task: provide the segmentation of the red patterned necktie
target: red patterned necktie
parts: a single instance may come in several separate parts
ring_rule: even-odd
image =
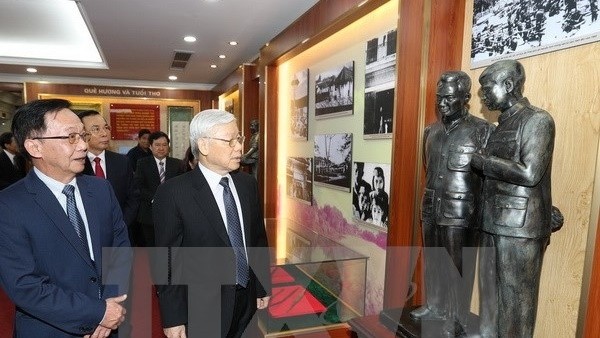
[[[95,157],[97,158],[94,158],[95,166],[95,176],[103,178],[105,178],[105,175],[101,165],[100,164],[101,159],[99,157]]]

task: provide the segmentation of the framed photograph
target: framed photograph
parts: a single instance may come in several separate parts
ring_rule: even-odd
[[[352,133],[340,133],[338,134],[331,134],[315,135],[314,152],[314,178],[315,184],[326,186],[349,192],[351,184],[351,177]]]
[[[353,167],[352,204],[353,218],[358,221],[381,230],[387,230],[389,223],[389,205],[390,183],[390,176],[391,168],[390,164],[354,162]]]
[[[304,70],[297,72],[293,77],[291,81],[292,100],[291,101],[291,131],[293,139],[297,140],[308,141],[308,111],[309,73],[308,69],[304,69]]]
[[[394,103],[396,72],[396,42],[397,30],[391,30],[382,35],[367,41],[366,46],[365,89],[364,126],[363,130],[365,139],[378,138],[391,138],[392,134]]]
[[[598,1],[565,0],[533,1],[501,0],[494,1],[482,0],[474,0],[473,21],[471,48],[471,69],[485,66],[502,59],[517,59],[572,47],[600,40],[600,22],[598,18]]]
[[[317,75],[315,82],[315,118],[320,119],[348,115],[353,115],[353,99],[354,77],[354,61],[350,62]]]
[[[313,159],[310,157],[290,157],[287,159],[286,174],[286,187],[287,195],[312,206],[313,189],[312,191],[313,171]]]

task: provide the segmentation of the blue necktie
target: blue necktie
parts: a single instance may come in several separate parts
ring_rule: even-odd
[[[223,177],[220,182],[223,187],[223,199],[225,207],[227,222],[228,235],[236,257],[236,283],[246,288],[249,278],[249,272],[248,265],[245,253],[243,238],[240,221],[235,200],[232,194],[229,186],[227,177]]]
[[[67,199],[67,215],[71,223],[74,228],[76,233],[85,252],[89,255],[89,249],[85,227],[81,216],[76,205],[76,202],[74,194],[75,187],[72,185],[65,185],[62,193],[66,195]]]

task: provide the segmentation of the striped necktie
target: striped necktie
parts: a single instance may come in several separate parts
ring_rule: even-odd
[[[159,175],[161,185],[165,180],[165,168],[163,160],[159,161]]]

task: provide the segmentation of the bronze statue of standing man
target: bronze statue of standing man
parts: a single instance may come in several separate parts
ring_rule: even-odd
[[[490,137],[483,153],[474,155],[471,162],[473,167],[482,171],[485,177],[483,188],[483,217],[480,254],[480,268],[481,306],[480,313],[482,337],[532,337],[535,325],[541,268],[544,255],[552,230],[551,170],[555,135],[555,124],[549,113],[532,105],[522,94],[525,80],[524,68],[518,61],[504,60],[495,63],[484,70],[479,79],[483,100],[490,111],[501,111],[497,127]]]
[[[468,75],[461,71],[449,71],[442,74],[437,85],[437,103],[438,121],[426,127],[423,140],[424,160],[426,172],[426,182],[422,205],[422,226],[425,279],[426,304],[410,313],[411,318],[421,321],[423,327],[425,320],[444,321],[441,335],[455,337],[465,333],[475,272],[476,258],[475,249],[463,252],[463,248],[477,248],[478,229],[480,220],[479,214],[480,196],[483,178],[470,165],[472,156],[485,146],[493,126],[486,121],[470,114],[467,105],[470,99],[471,81]]]

